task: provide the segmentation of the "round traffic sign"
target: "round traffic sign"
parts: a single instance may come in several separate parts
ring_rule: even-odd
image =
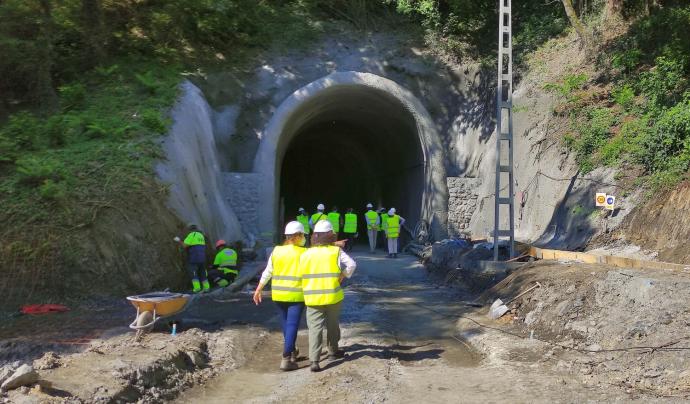
[[[601,196],[598,196],[596,201],[600,204],[604,204],[605,202],[605,197],[603,195],[599,195]]]

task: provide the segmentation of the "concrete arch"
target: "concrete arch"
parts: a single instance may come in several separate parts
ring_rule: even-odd
[[[409,91],[393,81],[373,74],[350,71],[332,73],[297,90],[280,104],[262,133],[259,147],[254,162],[254,173],[260,173],[259,198],[262,202],[259,208],[259,223],[260,237],[268,242],[277,240],[279,196],[282,164],[288,147],[300,130],[327,112],[328,108],[338,108],[337,102],[345,97],[356,102],[359,98],[370,100],[376,99],[376,105],[387,108],[390,116],[410,121],[421,148],[423,175],[419,212],[403,212],[409,217],[426,220],[431,224],[432,234],[437,239],[446,235],[446,228],[448,195],[446,183],[446,172],[444,162],[444,151],[440,137],[430,116],[420,101]]]

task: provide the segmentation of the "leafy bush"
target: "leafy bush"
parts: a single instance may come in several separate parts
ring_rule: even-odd
[[[42,122],[33,115],[27,112],[20,112],[9,117],[8,123],[4,126],[0,132],[0,136],[7,144],[8,152],[28,151],[38,149],[40,145],[40,135],[42,131]]]
[[[639,91],[649,100],[652,105],[667,106],[672,105],[680,100],[680,96],[687,85],[687,79],[684,72],[684,68],[681,62],[663,57],[657,58],[655,67],[648,71],[641,74],[638,84]]]
[[[631,85],[625,84],[617,87],[612,91],[611,95],[615,103],[621,106],[626,110],[628,110],[633,106],[635,99],[635,93]]]
[[[597,151],[606,143],[610,135],[610,129],[616,120],[611,110],[604,108],[594,108],[587,111],[586,117],[587,121],[578,126],[579,137],[575,142],[574,147],[577,153],[576,158],[581,170],[585,173],[591,171],[594,167],[593,155]]]
[[[52,180],[57,181],[63,178],[64,174],[64,167],[59,161],[52,159],[41,159],[34,157],[24,157],[16,160],[16,170],[19,176],[19,180],[21,184],[37,186],[47,180]]]
[[[661,171],[671,169],[688,170],[690,160],[690,93],[687,93],[684,100],[673,107],[665,110],[658,118],[655,124],[645,135],[642,142],[644,152],[641,156],[641,162],[654,171]]]
[[[75,84],[65,85],[58,88],[62,103],[64,109],[68,110],[74,108],[78,108],[82,106],[86,98],[86,87],[81,83],[73,83]]]
[[[161,113],[154,109],[145,109],[141,114],[142,123],[144,127],[157,134],[164,134],[167,130],[167,122],[161,117]]]
[[[642,53],[640,49],[635,48],[622,51],[614,54],[612,58],[612,66],[615,68],[622,69],[626,73],[631,73],[639,64],[642,57]]]
[[[588,80],[588,76],[583,73],[579,74],[570,74],[566,75],[561,83],[548,83],[543,86],[544,89],[549,91],[556,92],[560,97],[564,98],[570,102],[577,100],[576,90],[580,90]]]
[[[57,201],[65,199],[67,195],[67,187],[65,181],[57,181],[57,182],[52,179],[46,179],[39,187],[39,193],[41,197],[45,200],[52,201]]]

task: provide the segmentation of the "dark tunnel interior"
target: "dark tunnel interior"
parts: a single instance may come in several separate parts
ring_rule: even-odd
[[[309,214],[315,213],[317,203],[325,203],[327,212],[335,205],[343,215],[350,206],[358,214],[360,235],[365,231],[362,214],[368,201],[376,207],[395,207],[398,213],[408,221],[408,225],[412,228],[420,217],[424,177],[424,159],[415,121],[412,115],[396,98],[382,91],[360,86],[349,86],[343,88],[329,89],[303,105],[299,114],[302,118],[293,128],[293,134],[285,149],[280,174],[279,221],[281,225],[295,218],[299,207],[304,207]]]

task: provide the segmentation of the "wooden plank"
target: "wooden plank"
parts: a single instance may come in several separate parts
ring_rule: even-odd
[[[678,271],[685,270],[690,270],[690,265],[686,265],[673,263],[654,261],[649,261],[616,256],[602,255],[597,255],[585,253],[559,250],[544,249],[533,246],[529,248],[529,255],[537,259],[552,260],[570,260],[593,264],[604,264],[620,268],[643,269],[670,270]]]

